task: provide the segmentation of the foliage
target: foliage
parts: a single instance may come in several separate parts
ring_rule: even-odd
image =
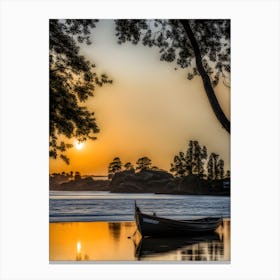
[[[229,87],[230,70],[230,20],[162,20],[156,19],[154,20],[116,20],[116,35],[118,39],[118,43],[121,44],[128,41],[134,44],[141,42],[144,46],[155,47],[159,48],[160,60],[170,62],[175,62],[179,67],[188,69],[186,73],[186,78],[190,80],[197,75],[201,76],[206,94],[212,108],[218,120],[227,131],[230,132],[230,123],[219,104],[213,89],[219,82],[221,78],[224,84]]]
[[[77,172],[76,170],[74,178],[76,180],[80,180],[81,178],[81,174],[78,170]]]
[[[124,164],[125,171],[126,169],[127,171],[130,170],[134,170],[133,164],[130,162],[128,162]]]
[[[218,161],[219,155],[215,153],[211,153],[207,165],[208,174],[208,178],[209,180],[213,180],[224,179],[224,160],[221,159],[219,160]]]
[[[214,153],[213,154],[213,172],[215,181],[217,178],[218,180],[219,174],[218,159],[219,155]]]
[[[218,171],[219,175],[219,179],[224,179],[224,160],[220,159],[218,163],[218,167],[219,173]]]
[[[205,146],[204,145],[202,149],[198,142],[199,141],[194,141],[194,164],[193,173],[198,175],[198,176],[202,178],[204,175],[204,169],[203,164],[204,166],[204,161],[207,157],[207,150]]]
[[[170,171],[175,173],[175,176],[180,177],[182,177],[188,175],[195,174],[199,176],[199,177],[203,177],[204,175],[204,161],[207,157],[207,150],[205,146],[201,147],[198,141],[189,140],[189,144],[186,153],[181,152],[180,151],[178,155],[175,155],[173,162],[172,164],[171,162],[171,167]]]
[[[91,44],[89,36],[92,28],[94,28],[97,20],[49,20],[49,79],[50,101],[50,112],[49,137],[50,157],[55,158],[59,157],[69,164],[69,160],[64,153],[68,148],[72,147],[72,145],[63,141],[58,141],[60,135],[70,138],[74,137],[79,141],[84,141],[88,139],[96,139],[95,134],[99,132],[93,112],[90,112],[86,107],[81,105],[89,98],[93,96],[95,88],[111,82],[105,74],[98,76],[94,71],[95,66],[83,56],[80,53],[79,43]]]
[[[191,140],[190,139],[188,149],[186,155],[186,169],[187,175],[191,175],[193,172],[194,153],[193,152],[193,141]]]
[[[226,172],[225,178],[230,178],[230,171],[228,169]]]
[[[145,170],[150,169],[151,165],[151,159],[150,159],[147,157],[141,157],[143,158],[139,158],[136,163],[136,170],[142,171]]]
[[[208,160],[207,167],[207,179],[209,180],[213,180],[214,178],[213,165],[214,167],[213,158],[213,153],[211,153]]]
[[[119,157],[115,157],[111,163],[109,164],[108,171],[108,176],[110,180],[116,173],[121,171],[122,167],[122,165],[121,161]]]
[[[170,62],[176,62],[179,67],[184,68],[188,68],[187,78],[190,79],[199,74],[194,64],[195,54],[189,39],[186,35],[184,28],[182,25],[182,20],[153,19],[147,20],[115,20],[116,26],[116,35],[120,44],[128,41],[134,44],[141,42],[145,46],[155,46],[159,48],[160,60]],[[226,84],[229,77],[230,70],[230,20],[189,20],[191,28],[198,43],[206,72],[211,76],[213,86],[216,86],[221,77]]]
[[[186,161],[185,156],[183,152],[179,152],[179,154],[174,156],[173,163],[171,163],[171,167],[170,171],[173,172],[176,177],[181,177],[185,176],[186,172]]]

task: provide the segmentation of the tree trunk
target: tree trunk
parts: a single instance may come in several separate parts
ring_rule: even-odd
[[[222,125],[227,131],[229,134],[230,132],[230,122],[225,115],[219,104],[212,86],[211,81],[208,75],[203,66],[202,61],[200,50],[197,42],[192,31],[188,20],[180,20],[180,22],[184,28],[190,41],[194,51],[195,55],[197,69],[203,81],[204,88],[212,108],[215,114],[219,121]]]

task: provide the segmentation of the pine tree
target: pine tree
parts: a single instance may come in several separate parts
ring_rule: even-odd
[[[108,171],[108,175],[109,179],[113,179],[112,178],[116,173],[121,171],[122,167],[122,165],[121,161],[119,157],[115,157],[111,163],[109,164]]]
[[[176,177],[181,177],[185,176],[186,170],[186,163],[185,154],[183,152],[179,152],[179,154],[174,156],[173,163],[171,163],[171,167],[170,171],[174,173]]]
[[[200,177],[204,177],[205,176],[204,171],[205,173],[204,165],[208,155],[207,153],[207,149],[206,146],[203,146],[202,151],[202,166],[201,171],[200,175],[199,173]]]
[[[190,140],[189,143],[188,149],[186,155],[186,171],[187,175],[192,175],[193,173],[193,156],[194,158],[193,151],[194,141]]]
[[[226,176],[224,176],[228,179],[230,179],[230,171],[228,169],[226,172]]]
[[[218,171],[219,175],[219,179],[224,179],[224,160],[220,159],[218,163],[218,167],[219,173]]]
[[[201,166],[201,148],[199,144],[198,145],[198,141],[194,141],[193,144],[194,147],[193,152],[193,173],[197,175],[199,174]]]
[[[136,170],[142,171],[145,170],[150,169],[151,165],[151,159],[150,159],[147,157],[141,157],[143,158],[139,158],[136,163],[137,167],[136,165]]]
[[[213,153],[213,171],[214,179],[217,180],[219,176],[218,160],[219,155],[215,153]]]
[[[131,162],[128,162],[124,164],[125,171],[126,169],[127,171],[130,170],[134,170],[134,168]]]
[[[176,174],[175,175],[175,176],[181,177],[194,174],[199,176],[200,178],[204,177],[204,165],[205,161],[207,158],[207,149],[204,145],[202,149],[198,141],[194,140],[190,140],[188,146],[186,153],[181,152],[173,158],[173,163],[171,163],[171,167],[170,171]]]
[[[214,178],[213,166],[214,167],[213,153],[211,153],[208,160],[207,167],[207,175],[208,173],[207,179],[209,180],[213,180]]]

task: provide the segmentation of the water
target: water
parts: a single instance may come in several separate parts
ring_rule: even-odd
[[[144,238],[136,231],[136,226],[135,222],[62,222],[50,223],[50,243],[49,257],[51,262],[67,262],[80,261],[84,262],[109,261],[169,261],[185,261],[183,262],[194,261],[217,261],[222,262],[230,260],[230,219],[224,219],[223,225],[218,228],[216,233],[209,235],[196,237]]]
[[[96,192],[50,191],[50,226],[50,261],[160,261],[230,261],[230,197],[216,196],[165,195],[151,194],[115,194],[107,192]],[[221,216],[225,219],[223,225],[218,228],[215,235],[201,237],[197,240],[189,239],[189,237],[177,238],[163,238],[156,239],[142,238],[136,227],[134,220],[134,200],[145,214],[155,212],[159,216],[177,219],[195,218],[209,216],[214,217]]]
[[[230,197],[222,196],[205,196],[201,195],[197,196],[185,195],[146,194],[117,194],[106,192],[100,192],[50,191],[49,210],[50,222],[65,222],[69,221],[73,222],[106,221],[130,221],[134,220],[134,201],[136,201],[142,212],[149,213],[155,212],[159,216],[174,219],[183,219],[203,217],[208,216],[230,218]]]

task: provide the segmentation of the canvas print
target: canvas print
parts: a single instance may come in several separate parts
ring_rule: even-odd
[[[49,263],[70,262],[78,263],[83,262],[166,262],[205,263],[230,262],[230,204],[230,52],[230,19],[224,19],[62,19],[49,19],[49,243]]]

